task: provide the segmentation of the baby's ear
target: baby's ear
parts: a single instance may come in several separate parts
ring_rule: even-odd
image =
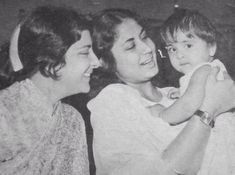
[[[212,58],[215,54],[217,49],[217,45],[218,44],[214,43],[209,45],[210,48],[209,52],[209,54]]]

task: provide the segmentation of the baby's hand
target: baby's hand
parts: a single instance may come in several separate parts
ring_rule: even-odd
[[[174,87],[170,89],[167,95],[168,98],[171,99],[178,99],[180,97],[180,93],[179,88],[174,88]]]

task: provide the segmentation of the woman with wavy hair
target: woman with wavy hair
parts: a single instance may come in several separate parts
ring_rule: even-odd
[[[87,93],[90,89],[89,81],[92,71],[99,66],[98,58],[94,55],[91,47],[92,43],[90,33],[91,26],[89,21],[81,14],[77,14],[74,10],[60,7],[49,7],[45,6],[36,8],[23,22],[18,25],[12,36],[9,51],[9,59],[4,72],[5,77],[10,80],[12,85],[0,91],[0,174],[8,175],[57,174],[76,175],[74,174],[89,175],[89,167],[85,129],[84,122],[79,112],[69,105],[59,102],[62,98],[79,93]]]

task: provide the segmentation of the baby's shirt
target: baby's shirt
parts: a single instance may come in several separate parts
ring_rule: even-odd
[[[200,175],[215,175],[226,174],[231,175],[235,173],[235,163],[234,154],[235,146],[234,147],[235,140],[235,135],[234,133],[235,129],[234,125],[235,121],[234,115],[233,113],[227,112],[228,113],[221,114],[216,120],[215,126],[212,131],[207,147],[202,164],[200,171],[197,173]],[[179,89],[181,97],[184,94],[189,84],[191,78],[194,72],[199,68],[204,65],[209,65],[213,67],[219,66],[220,70],[217,76],[217,80],[223,80],[224,77],[223,73],[227,71],[223,63],[217,59],[216,59],[209,63],[203,63],[194,68],[191,72],[181,77],[179,82],[181,87]]]
[[[192,71],[187,74],[186,74],[180,78],[179,82],[180,86],[179,90],[180,92],[180,96],[182,96],[185,92],[189,84],[191,78],[194,72],[198,69],[204,65],[209,65],[213,67],[219,67],[220,69],[219,74],[218,72],[217,79],[219,80],[223,80],[224,78],[223,73],[227,71],[224,65],[220,60],[216,59],[211,62],[206,62],[199,65],[195,67]]]

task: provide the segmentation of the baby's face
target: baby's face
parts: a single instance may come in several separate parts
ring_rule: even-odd
[[[197,36],[192,32],[192,33],[187,32],[187,33],[181,31],[181,30],[177,30],[174,35],[174,39],[171,40],[166,43],[166,47],[172,66],[178,71],[184,74],[185,74],[193,70],[198,65],[203,63],[212,61],[214,55],[216,50],[216,46],[215,44],[213,45],[209,44],[205,41]]]

